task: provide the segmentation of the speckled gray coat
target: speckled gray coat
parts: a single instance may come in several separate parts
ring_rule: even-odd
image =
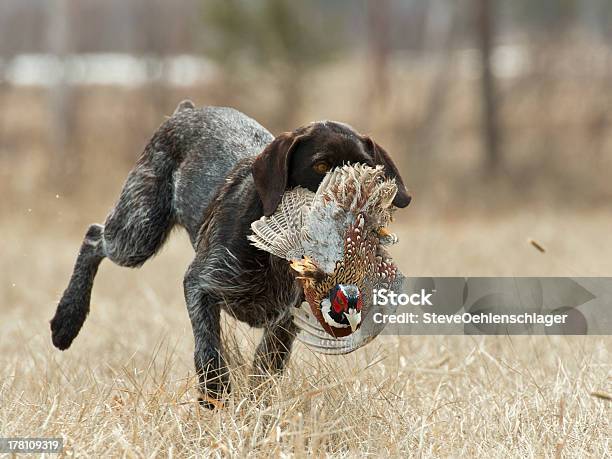
[[[90,226],[83,241],[69,284],[60,301],[51,325],[53,344],[60,349],[67,349],[78,334],[88,314],[92,286],[100,262],[106,257],[119,266],[138,267],[158,251],[175,225],[185,227],[197,255],[185,274],[184,284],[185,298],[195,337],[195,364],[205,399],[219,398],[229,391],[229,380],[220,340],[220,311],[224,308],[230,315],[255,327],[264,327],[264,336],[255,354],[254,373],[266,375],[281,371],[289,355],[295,335],[291,309],[302,301],[303,293],[285,261],[253,247],[247,239],[251,222],[274,211],[286,189],[299,185],[315,191],[323,176],[313,172],[313,163],[323,161],[331,167],[346,163],[383,164],[389,176],[395,178],[400,188],[394,204],[402,208],[410,201],[397,170],[384,150],[367,137],[360,136],[347,125],[331,122],[318,122],[274,137],[258,123],[234,109],[214,107],[196,108],[190,101],[180,103],[173,115],[159,127],[129,175],[119,198],[103,225],[95,224]]]

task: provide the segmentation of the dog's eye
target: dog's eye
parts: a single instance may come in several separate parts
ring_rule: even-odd
[[[327,162],[323,161],[316,162],[313,166],[314,171],[318,173],[319,174],[324,174],[328,172],[331,168],[331,167]]]

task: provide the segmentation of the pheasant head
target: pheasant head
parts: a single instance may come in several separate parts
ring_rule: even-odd
[[[328,298],[324,298],[321,302],[321,311],[323,319],[332,329],[350,328],[351,333],[355,331],[361,324],[361,312],[363,308],[363,299],[358,286],[350,284],[339,284],[332,289]]]
[[[329,172],[315,193],[298,187],[285,193],[277,211],[271,217],[263,217],[252,224],[253,233],[249,238],[255,246],[290,261],[290,265],[303,288],[305,300],[315,318],[327,333],[336,338],[347,336],[359,329],[371,303],[373,289],[388,286],[396,277],[397,269],[382,247],[398,240],[387,228],[392,216],[392,202],[397,190],[394,181],[385,178],[382,167],[371,167],[363,165],[347,165]]]

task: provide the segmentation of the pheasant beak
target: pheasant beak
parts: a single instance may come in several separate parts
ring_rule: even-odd
[[[392,233],[385,227],[380,227],[377,231],[378,236],[382,245],[390,245],[394,244],[398,242],[398,239],[396,234]]]
[[[352,332],[355,332],[359,324],[359,318],[358,314],[355,310],[351,310],[347,315],[346,313],[346,317],[348,321]]]
[[[378,230],[378,236],[382,238],[390,236],[392,234],[388,229],[384,227],[380,227]]]

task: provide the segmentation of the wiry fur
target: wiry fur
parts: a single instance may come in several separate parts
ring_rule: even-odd
[[[249,243],[250,224],[264,215],[264,204],[273,212],[286,188],[302,185],[314,191],[323,177],[312,176],[311,163],[315,154],[334,165],[363,162],[386,164],[391,176],[397,176],[397,170],[383,151],[368,138],[363,138],[346,126],[331,122],[312,124],[276,138],[254,120],[231,108],[208,107],[197,109],[187,100],[179,105],[172,116],[161,125],[148,144],[129,175],[119,198],[103,225],[91,225],[85,236],[69,284],[60,301],[51,324],[53,344],[60,349],[67,349],[78,334],[88,313],[92,286],[100,262],[106,257],[119,266],[138,267],[158,251],[175,225],[183,226],[188,233],[196,254],[184,277],[185,299],[195,338],[195,365],[205,396],[218,398],[230,388],[220,340],[220,312],[223,308],[230,314],[254,327],[264,327],[265,331],[255,357],[255,373],[268,374],[283,370],[296,334],[290,311],[303,300],[303,294],[286,261],[258,249]],[[409,198],[404,188],[398,205],[407,205]]]

